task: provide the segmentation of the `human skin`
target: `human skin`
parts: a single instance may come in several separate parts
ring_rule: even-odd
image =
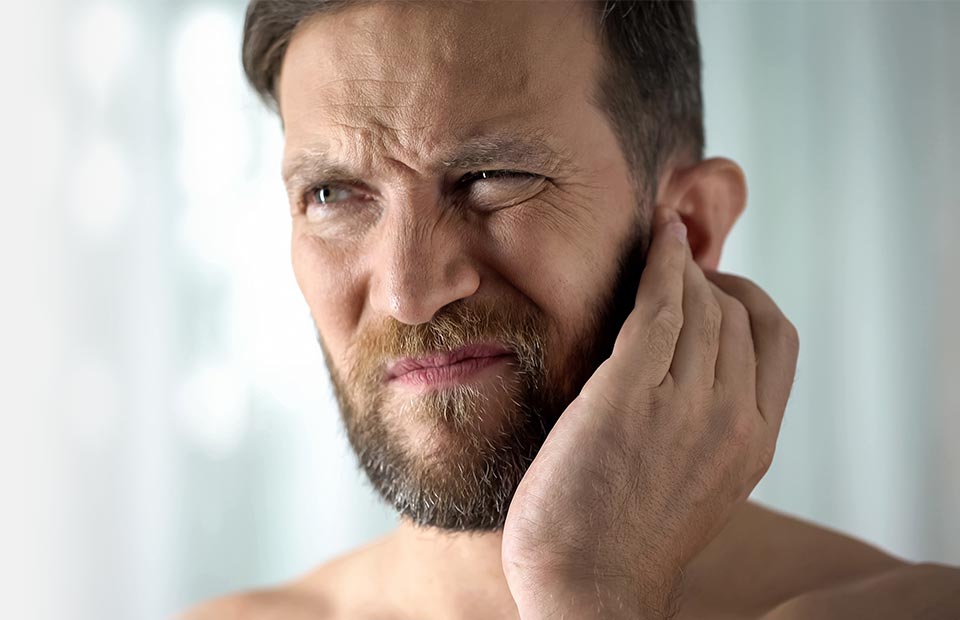
[[[743,501],[768,466],[796,361],[795,333],[766,295],[744,280],[715,272],[724,240],[747,200],[743,175],[734,163],[720,158],[698,162],[678,152],[652,181],[659,222],[635,310],[609,363],[601,367],[555,428],[518,491],[504,532],[468,535],[422,530],[405,521],[392,536],[320,569],[288,588],[223,600],[198,611],[195,617],[267,616],[300,617],[532,618],[650,617],[679,596],[679,617],[824,618],[842,602],[865,617],[904,617],[903,597],[885,600],[883,594],[906,588],[919,602],[943,598],[959,587],[956,571],[931,565],[913,567],[861,545],[767,517]],[[292,256],[295,275],[334,364],[345,364],[351,342],[367,323],[385,316],[410,324],[423,323],[450,302],[477,297],[508,303],[535,303],[567,334],[584,321],[585,300],[596,297],[614,276],[616,240],[625,239],[637,202],[629,168],[606,117],[588,99],[600,59],[592,23],[581,7],[515,3],[508,5],[365,5],[314,18],[295,34],[284,62],[279,95],[286,141],[285,162],[303,161],[320,151],[350,167],[377,196],[376,204],[349,218],[322,219],[301,208],[302,186],[291,186]],[[550,177],[536,184],[483,182],[470,189],[480,198],[512,204],[493,213],[451,215],[443,188],[456,172],[440,165],[462,142],[484,135],[524,136],[536,133],[571,160],[558,170],[533,169],[515,161],[486,161],[484,169],[521,169]],[[798,541],[787,559],[820,547],[836,569],[821,565],[789,570],[778,553],[752,553],[784,537]],[[755,588],[732,584],[731,571],[779,579]],[[664,232],[671,216],[685,224],[687,242]],[[651,330],[660,330],[661,356],[647,355]],[[731,368],[750,368],[756,351],[758,373],[730,373]],[[721,603],[724,591],[736,592],[740,601]],[[612,533],[617,544],[602,541],[600,532]],[[620,483],[638,479],[643,489]],[[610,477],[595,485],[597,471]],[[408,438],[422,440],[414,426]]]

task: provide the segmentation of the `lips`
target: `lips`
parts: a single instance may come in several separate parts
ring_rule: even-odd
[[[412,358],[408,357],[399,359],[387,365],[386,372],[386,381],[392,380],[414,371],[432,368],[440,368],[452,365],[465,360],[498,357],[510,354],[510,350],[502,346],[493,344],[476,344],[467,346],[448,352],[441,352],[418,358]]]

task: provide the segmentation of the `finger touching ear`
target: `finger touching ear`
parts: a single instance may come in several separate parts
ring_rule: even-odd
[[[746,207],[747,187],[743,171],[734,161],[723,158],[710,158],[688,166],[672,168],[664,173],[658,190],[657,205],[677,211],[688,228],[688,237],[694,260],[703,268],[714,270],[718,267],[724,242],[737,219]]]

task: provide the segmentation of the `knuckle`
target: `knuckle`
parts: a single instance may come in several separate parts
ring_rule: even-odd
[[[758,284],[757,285],[754,281],[747,277],[731,274],[730,273],[730,278],[740,286],[757,291],[761,290]]]
[[[781,323],[781,336],[786,345],[792,352],[799,352],[799,333],[796,327],[792,322],[785,318]]]
[[[754,281],[747,277],[731,274],[727,274],[729,281],[734,289],[738,291],[739,295],[737,296],[752,296],[756,293],[763,293],[762,288]]]
[[[719,284],[722,289],[730,291],[737,291],[744,292],[745,289],[759,289],[759,286],[749,278],[736,274],[725,272],[712,272],[715,274],[713,279]]]
[[[647,353],[651,359],[657,362],[663,362],[672,360],[675,349],[676,333],[674,330],[658,325],[653,325],[647,335],[646,344]]]
[[[704,310],[703,323],[700,328],[701,335],[704,340],[708,342],[714,342],[719,339],[722,322],[722,312],[719,303],[715,299],[706,303]]]
[[[745,305],[738,298],[731,298],[730,302],[727,308],[725,308],[725,313],[731,321],[742,326],[749,326],[750,322],[750,315]]]
[[[668,361],[672,359],[677,338],[683,323],[683,317],[681,312],[672,306],[664,303],[655,310],[652,318],[648,324],[646,334],[646,348],[650,356],[656,361]]]
[[[658,305],[654,311],[651,323],[652,325],[663,329],[671,333],[677,333],[682,329],[683,323],[683,315],[681,310],[670,303],[663,301]]]

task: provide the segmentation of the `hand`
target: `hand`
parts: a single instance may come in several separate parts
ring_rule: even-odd
[[[796,367],[798,343],[796,330],[764,292],[747,280],[718,273],[705,274],[693,260],[677,213],[663,209],[657,211],[653,238],[634,307],[620,331],[612,353],[560,417],[519,486],[511,504],[503,532],[502,558],[505,575],[523,620],[546,618],[663,618],[675,613],[683,567],[719,533],[737,504],[744,501],[769,468]]]

